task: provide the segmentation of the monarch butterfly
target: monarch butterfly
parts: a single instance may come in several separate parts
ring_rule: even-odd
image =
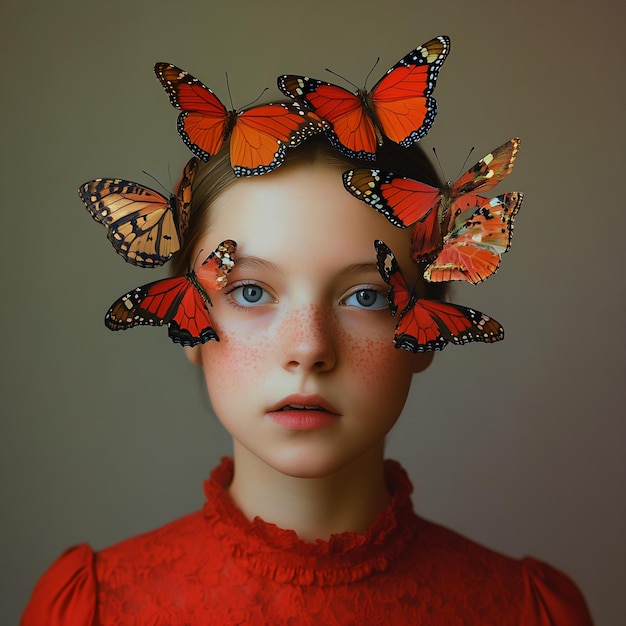
[[[182,177],[175,194],[167,198],[158,192],[135,182],[119,179],[97,179],[86,182],[78,190],[79,195],[93,219],[107,227],[107,236],[114,248],[127,262],[140,267],[154,267],[162,265],[179,249],[185,236],[189,220],[192,185],[197,167],[197,160],[194,156],[185,166]]]
[[[520,139],[514,138],[499,147],[479,161],[454,183],[439,190],[422,182],[378,170],[358,169],[345,172],[343,176],[344,185],[348,191],[380,212],[393,224],[402,228],[412,226],[412,253],[415,261],[430,260],[424,274],[428,281],[464,280],[474,284],[486,279],[497,270],[501,257],[510,247],[514,219],[521,206],[523,194],[518,192],[506,193],[491,199],[480,196],[475,192],[493,188],[511,171],[520,145]]]
[[[286,149],[298,145],[309,136],[325,129],[329,125],[314,113],[305,110],[296,103],[271,103],[237,111],[228,111],[212,90],[190,74],[172,64],[157,63],[154,69],[173,106],[181,111],[177,124],[178,131],[184,142],[197,157],[206,162],[219,151],[225,140],[230,139],[230,159],[235,175],[240,176],[264,174],[276,168],[284,161]]]
[[[478,311],[455,304],[419,298],[416,293],[409,288],[396,260],[391,250],[381,240],[376,240],[374,244],[377,256],[377,266],[382,278],[389,286],[388,296],[391,313],[394,317],[399,310],[399,321],[396,326],[394,338],[395,347],[414,352],[421,352],[442,350],[450,342],[458,345],[473,342],[493,342],[503,339],[504,333],[503,329],[497,321]]]
[[[194,346],[212,340],[220,341],[210,319],[208,307],[212,304],[208,291],[221,289],[225,286],[228,274],[234,265],[234,256],[237,244],[231,240],[225,240],[206,258],[196,273],[192,268],[183,276],[162,279],[139,287],[121,297],[110,307],[105,316],[105,325],[112,330],[123,330],[140,325],[167,325],[169,337],[175,342],[187,346]]]
[[[410,52],[391,68],[386,73],[369,92],[364,89],[353,93],[339,86],[319,80],[297,75],[284,75],[277,78],[278,88],[286,95],[312,109],[331,124],[332,128],[326,131],[331,144],[348,157],[374,160],[377,146],[382,144],[383,135],[406,148],[427,134],[434,121],[436,113],[436,102],[432,95],[438,74],[450,50],[450,39],[446,36],[438,36]]]

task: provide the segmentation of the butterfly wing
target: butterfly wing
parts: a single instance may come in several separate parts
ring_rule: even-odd
[[[421,352],[441,350],[450,342],[458,345],[470,342],[493,342],[503,338],[503,330],[499,323],[481,312],[462,306],[443,302],[421,299],[409,288],[391,251],[382,241],[377,240],[374,244],[377,252],[377,265],[382,278],[389,286],[389,299],[392,316],[400,309],[400,318],[395,330],[394,341],[396,347],[413,352]]]
[[[206,86],[192,75],[172,64],[164,63],[157,63],[154,69],[156,75],[169,97],[171,104],[176,108],[182,111],[178,118],[177,126],[179,134],[187,146],[197,157],[206,162],[219,151],[227,134],[230,117],[235,116],[230,114],[211,89]]]
[[[498,268],[502,254],[509,250],[513,229],[513,223],[523,199],[523,194],[518,192],[510,192],[491,199],[486,199],[468,216],[464,213],[456,220],[450,232],[444,239],[444,246],[432,263],[426,269],[424,275],[426,279],[432,282],[455,280],[463,280],[475,284],[484,280],[494,273]]]
[[[230,146],[231,164],[237,176],[259,175],[271,171],[283,163],[287,148],[297,146],[308,137],[327,128],[328,124],[313,112],[305,110],[297,102],[287,103],[273,103],[252,107],[237,114],[235,126],[232,131]]]
[[[438,74],[450,50],[450,39],[446,36],[439,36],[410,52],[397,63],[379,80],[370,93],[371,105],[375,118],[383,134],[393,141],[405,147],[412,145],[427,134],[433,123],[437,112],[435,99],[431,95],[435,87]]]
[[[439,226],[438,213],[440,193],[438,189],[416,180],[373,169],[356,169],[347,171],[343,175],[344,186],[353,195],[384,215],[393,224],[401,228],[412,227],[412,247],[414,260],[419,261],[431,257],[434,252],[441,248],[442,238]]]
[[[192,193],[192,188],[198,164],[196,157],[194,157],[187,162],[184,168],[182,177],[178,185],[176,196],[176,210],[179,238],[183,242],[187,232],[190,217]]]
[[[78,190],[79,195],[90,213],[95,220],[107,227],[107,236],[114,248],[127,262],[140,267],[154,267],[164,264],[180,246],[177,224],[178,211],[175,197],[168,198],[149,188],[131,181],[119,179],[96,179],[83,184]]]
[[[123,330],[141,325],[167,325],[170,338],[176,343],[186,346],[194,346],[212,340],[220,341],[209,316],[210,298],[206,289],[222,288],[226,282],[225,277],[232,267],[236,244],[229,239],[220,244],[202,264],[202,284],[192,268],[186,275],[159,280],[137,288],[116,300],[105,315],[105,325],[112,330]]]
[[[311,109],[331,125],[326,132],[331,144],[346,156],[366,160],[374,160],[378,141],[374,124],[359,95],[331,83],[303,76],[291,75],[284,75],[277,78],[278,89],[287,96],[292,98],[302,105]]]
[[[520,147],[520,138],[513,138],[500,146],[484,157],[458,179],[450,188],[450,195],[454,203],[458,197],[460,203],[462,195],[471,193],[480,189],[483,192],[493,188],[511,172]],[[467,209],[460,206],[455,209],[455,214]]]

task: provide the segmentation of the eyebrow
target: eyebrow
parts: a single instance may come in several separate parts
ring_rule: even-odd
[[[280,271],[277,265],[267,260],[255,256],[243,255],[235,257],[235,267],[246,269],[256,269],[260,268],[274,272],[278,272]]]
[[[376,273],[378,276],[379,272],[378,267],[376,263],[359,263],[353,264],[347,266],[340,271],[340,275],[345,275],[363,273]]]
[[[246,255],[236,256],[236,267],[243,269],[255,269],[260,268],[276,272],[280,272],[279,267],[270,261],[254,256]],[[379,274],[377,263],[355,263],[342,268],[339,273],[341,275],[347,275],[361,273],[374,273]]]

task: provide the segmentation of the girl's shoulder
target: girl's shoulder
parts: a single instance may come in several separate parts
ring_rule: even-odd
[[[576,584],[564,573],[548,564],[531,557],[515,559],[488,548],[454,531],[420,517],[414,550],[431,564],[428,583],[441,589],[460,589],[464,597],[472,597],[471,603],[495,607],[507,597],[506,603],[517,604],[523,617],[521,624],[543,625],[554,624],[566,624],[570,626],[592,626],[592,621],[585,599]]]
[[[64,551],[50,566],[38,580],[21,620],[20,626],[89,626],[93,624],[96,616],[99,597],[110,583],[132,586],[161,568],[168,570],[178,561],[184,561],[188,555],[194,552],[193,546],[197,540],[203,517],[200,511],[183,517],[161,527],[125,540],[97,552],[88,544],[79,544]],[[124,610],[119,606],[120,614]]]

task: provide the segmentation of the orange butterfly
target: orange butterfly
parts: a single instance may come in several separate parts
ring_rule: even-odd
[[[284,161],[286,149],[298,145],[309,136],[325,129],[329,125],[314,113],[305,110],[296,103],[272,103],[253,107],[239,111],[228,111],[214,93],[194,76],[171,64],[157,63],[154,71],[170,99],[171,104],[182,111],[177,122],[178,131],[184,142],[196,156],[205,161],[217,154],[226,139],[230,139],[230,161],[236,176],[258,175],[272,171]]]
[[[186,346],[194,346],[212,340],[220,341],[209,315],[209,307],[211,303],[208,291],[218,290],[226,285],[227,275],[233,267],[236,244],[233,240],[224,240],[203,262],[197,272],[192,269],[185,275],[163,279],[139,287],[121,297],[110,307],[105,316],[105,325],[112,330],[123,330],[140,325],[167,325],[169,337],[176,343]]]
[[[197,167],[197,161],[194,156],[185,166],[182,178],[178,186],[176,194],[167,198],[158,192],[135,182],[119,179],[97,179],[86,182],[78,189],[78,193],[93,219],[107,227],[107,236],[114,248],[127,262],[140,267],[156,267],[164,264],[179,249],[187,231],[190,210],[192,185]]]
[[[377,255],[377,265],[381,276],[389,286],[388,296],[392,317],[399,311],[399,321],[396,326],[394,338],[395,347],[414,352],[421,352],[443,350],[449,342],[459,345],[471,342],[494,342],[504,338],[504,330],[497,321],[478,311],[455,304],[419,298],[415,292],[410,289],[391,250],[380,239],[374,242]]]
[[[284,75],[277,79],[279,89],[286,95],[312,109],[331,124],[332,128],[326,131],[331,143],[346,156],[373,161],[378,146],[384,136],[404,147],[408,147],[426,135],[433,123],[436,113],[436,102],[432,95],[438,74],[450,50],[450,39],[446,36],[439,36],[410,52],[391,68],[376,84],[371,91],[357,90],[356,94],[334,84],[302,76]]]
[[[358,169],[345,172],[343,178],[346,189],[384,215],[391,223],[402,228],[412,226],[412,254],[415,261],[430,261],[423,275],[430,281],[464,280],[474,284],[486,279],[497,270],[501,257],[510,247],[514,219],[523,201],[523,194],[518,192],[507,193],[490,199],[477,194],[478,190],[485,191],[493,188],[511,172],[521,141],[515,137],[479,161],[454,183],[439,189],[418,181],[378,170]]]

